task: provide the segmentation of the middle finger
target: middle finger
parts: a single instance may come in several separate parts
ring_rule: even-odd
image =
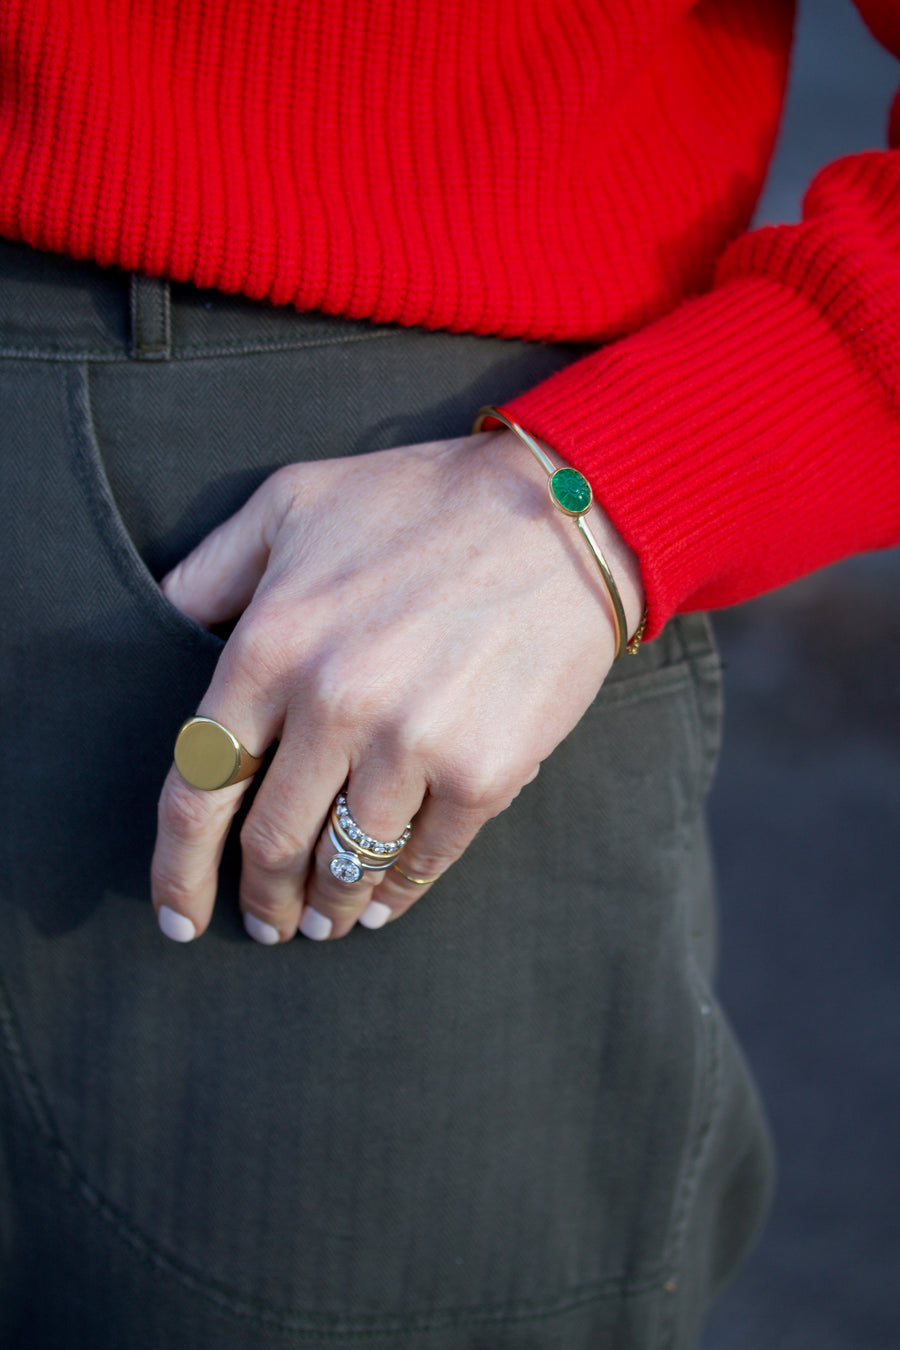
[[[254,939],[268,945],[294,937],[301,917],[303,896],[316,844],[332,796],[340,787],[347,774],[347,759],[306,738],[301,728],[287,721],[277,750],[241,831],[242,864],[240,898],[246,930]]]

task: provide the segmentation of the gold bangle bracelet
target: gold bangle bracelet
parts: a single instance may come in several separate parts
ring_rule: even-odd
[[[597,541],[584,520],[593,503],[593,494],[590,484],[584,475],[570,466],[560,467],[554,464],[537,440],[494,405],[480,408],[473,427],[473,433],[482,432],[486,419],[497,421],[514,433],[528,448],[548,475],[548,492],[554,507],[575,520],[576,525],[584,538],[600,573],[611,607],[615,633],[615,660],[625,652],[634,655],[639,647],[646,624],[646,611],[632,638],[628,640],[627,623],[619,589]]]

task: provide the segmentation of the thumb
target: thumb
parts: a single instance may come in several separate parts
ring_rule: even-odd
[[[161,588],[167,599],[183,613],[207,627],[238,617],[249,604],[267,566],[276,523],[273,518],[273,495],[264,483],[243,508],[213,531],[162,579]]]

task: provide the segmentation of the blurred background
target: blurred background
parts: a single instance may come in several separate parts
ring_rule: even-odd
[[[756,1252],[725,1294],[709,1325],[702,1350],[897,1350],[900,1345],[900,550],[843,563],[785,590],[716,616],[726,671],[726,739],[711,809],[720,880],[722,927],[719,991],[767,1101],[779,1157],[780,1181],[771,1221]],[[805,0],[801,7],[789,112],[758,220],[772,223],[797,219],[803,190],[817,168],[838,154],[884,146],[889,103],[900,82],[900,64],[876,46],[849,0]]]

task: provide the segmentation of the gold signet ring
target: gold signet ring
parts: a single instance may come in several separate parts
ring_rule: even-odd
[[[231,732],[214,720],[195,715],[184,723],[177,736],[174,749],[175,764],[183,778],[193,786],[203,790],[217,790],[241,781],[255,773],[263,762],[263,758],[251,755]]]

